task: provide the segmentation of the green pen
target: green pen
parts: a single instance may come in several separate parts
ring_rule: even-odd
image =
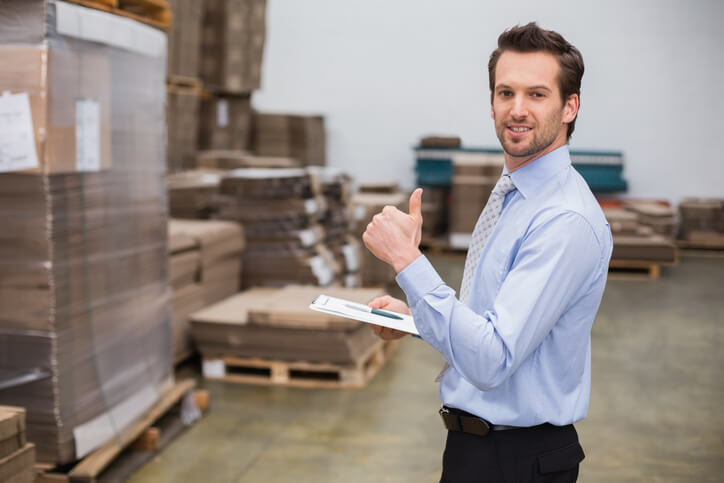
[[[393,313],[384,311],[379,309],[365,307],[347,304],[344,305],[351,309],[374,314],[397,320],[403,320],[403,318]]]

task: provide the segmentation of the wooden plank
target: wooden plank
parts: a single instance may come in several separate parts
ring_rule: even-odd
[[[267,385],[279,385],[308,388],[353,389],[364,387],[384,365],[399,341],[381,341],[369,349],[364,356],[357,363],[346,365],[327,363],[319,363],[300,361],[291,361],[268,360],[257,358],[241,358],[228,356],[217,359],[207,358],[207,361],[213,360],[224,364],[223,376],[212,376],[205,374],[205,378],[234,382]]]
[[[116,4],[117,0],[67,0],[68,2],[77,4],[88,8],[92,8],[98,10],[132,19],[165,31],[170,27],[171,21],[171,16],[170,7],[167,13],[155,12],[149,16],[149,12],[141,13],[120,8]]]
[[[85,458],[68,473],[72,480],[93,481],[127,446],[135,440],[158,419],[180,400],[186,394],[196,386],[195,380],[186,380],[176,384],[166,392],[156,404],[150,408],[138,422],[120,432],[118,436],[96,450]]]

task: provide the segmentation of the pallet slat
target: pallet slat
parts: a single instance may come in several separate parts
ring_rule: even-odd
[[[66,0],[69,2],[77,4],[85,7],[103,11],[132,19],[162,30],[168,30],[171,24],[172,16],[170,7],[165,0]]]
[[[266,385],[279,385],[308,388],[329,388],[333,389],[362,388],[373,378],[389,358],[397,345],[397,341],[379,342],[356,364],[346,365],[297,361],[268,360],[257,358],[241,358],[229,356],[221,357],[204,357],[204,378],[215,380]]]

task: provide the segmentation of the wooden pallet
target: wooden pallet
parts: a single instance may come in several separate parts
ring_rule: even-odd
[[[187,427],[181,420],[181,407],[185,400],[190,399],[184,404],[194,404],[202,413],[209,407],[209,395],[207,391],[195,390],[196,382],[192,380],[185,380],[175,384],[134,424],[120,432],[118,436],[97,449],[69,468],[56,468],[40,463],[36,465],[37,476],[36,483],[85,482],[120,482],[125,480],[166,446]]]
[[[201,79],[192,77],[177,75],[170,75],[167,79],[167,86],[169,91],[178,90],[189,90],[199,95],[203,92],[203,83]]]
[[[677,246],[682,249],[703,250],[710,250],[714,252],[724,252],[724,244],[719,242],[694,242],[686,240],[676,240]]]
[[[660,274],[660,264],[655,262],[648,261],[628,260],[611,260],[609,266],[608,280],[654,280],[659,278]]]
[[[357,364],[344,365],[328,363],[318,363],[299,361],[291,361],[268,360],[257,358],[240,358],[229,356],[212,358],[204,356],[203,365],[205,379],[254,384],[287,386],[309,388],[350,389],[358,389],[364,387],[377,373],[390,357],[397,345],[398,341],[380,341],[365,354]]]
[[[166,0],[66,0],[72,3],[130,18],[162,30],[169,30],[172,19],[172,15],[170,7]]]

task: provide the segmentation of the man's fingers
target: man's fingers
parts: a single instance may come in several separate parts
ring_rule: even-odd
[[[386,296],[378,297],[374,299],[368,303],[368,306],[372,308],[382,308],[388,305],[391,298],[389,295],[384,295]]]
[[[417,188],[412,194],[409,201],[409,215],[414,218],[418,225],[422,225],[421,203],[422,205],[422,188]]]

